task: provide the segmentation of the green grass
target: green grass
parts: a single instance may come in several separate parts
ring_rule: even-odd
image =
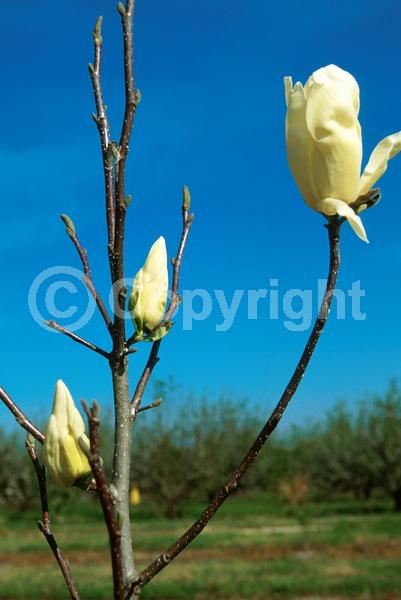
[[[379,600],[401,598],[401,516],[388,510],[388,504],[379,502],[368,504],[343,502],[312,504],[306,508],[309,519],[306,531],[288,510],[262,494],[256,497],[242,498],[238,496],[231,500],[188,549],[144,589],[143,600],[238,600],[248,598],[255,600],[298,598],[304,596],[318,598],[355,598]],[[3,510],[0,514],[0,598],[6,600],[61,600],[68,598],[62,579],[43,538],[36,527],[37,511],[27,511],[19,514]],[[90,504],[78,507],[67,505],[54,521],[54,531],[71,565],[82,600],[109,600],[112,596],[107,537],[98,509]],[[134,515],[134,538],[140,567],[144,567],[180,535],[202,508],[202,504],[194,502],[188,505],[182,518],[174,522],[155,517],[144,505]]]

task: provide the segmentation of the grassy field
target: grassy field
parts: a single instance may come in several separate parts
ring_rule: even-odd
[[[144,589],[143,599],[178,600],[248,599],[259,600],[273,598],[326,598],[401,599],[401,515],[391,512],[391,508],[382,502],[374,504],[351,502],[310,504],[306,509],[306,527],[286,509],[270,501],[266,497],[242,498],[238,496],[229,501],[202,536]],[[28,599],[57,600],[68,598],[57,566],[35,524],[38,514],[31,512],[20,514],[2,511],[0,515],[0,600]],[[98,513],[94,507],[87,505],[78,510],[67,506],[54,523],[54,529],[60,544],[70,562],[82,599],[110,600],[111,596],[109,559],[106,534]],[[188,506],[184,517],[176,522],[157,518],[142,506],[134,514],[134,533],[139,567],[144,566],[158,553],[164,550],[190,523],[202,506],[193,503]]]

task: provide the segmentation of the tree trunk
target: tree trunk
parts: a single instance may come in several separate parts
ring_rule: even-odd
[[[131,435],[132,425],[130,411],[127,357],[112,366],[112,373],[115,408],[115,427],[114,450],[112,481],[112,488],[114,508],[121,528],[121,552],[123,568],[124,581],[126,585],[136,576],[134,565],[129,508],[130,459],[131,455]]]

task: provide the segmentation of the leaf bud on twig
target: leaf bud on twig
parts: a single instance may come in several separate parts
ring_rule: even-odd
[[[188,187],[184,185],[183,190],[183,205],[182,203],[183,210],[187,211],[188,212],[190,208],[191,198],[190,192]]]
[[[65,224],[66,230],[66,231],[68,235],[76,233],[75,226],[72,220],[69,216],[65,214],[61,214],[60,217],[64,224]]]
[[[98,45],[102,44],[102,38],[101,31],[103,19],[104,18],[100,15],[97,20],[95,26],[93,33],[94,42]]]
[[[123,3],[123,2],[119,1],[117,5],[117,9],[122,18],[126,16],[126,14],[125,7]]]

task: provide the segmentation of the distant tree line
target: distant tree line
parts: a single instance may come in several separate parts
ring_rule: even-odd
[[[285,434],[275,435],[241,484],[240,491],[269,491],[290,504],[295,504],[306,496],[317,501],[343,497],[367,499],[378,496],[391,498],[395,510],[401,510],[401,389],[393,381],[384,394],[361,401],[355,411],[348,410],[344,404],[339,404],[327,413],[323,420],[311,425],[294,427]],[[145,412],[138,417],[142,422],[137,431],[133,452],[132,483],[139,486],[143,502],[148,502],[156,512],[173,518],[179,516],[188,500],[194,498],[201,500],[210,499],[254,439],[255,432],[263,420],[255,407],[244,401],[233,401],[225,397],[213,402],[189,397],[179,403],[181,407],[173,410],[169,406],[169,392],[164,389],[164,406]],[[19,433],[10,433],[0,429],[0,504],[21,509],[32,506],[37,500],[33,490],[36,485],[31,465],[24,452]],[[111,455],[111,423],[106,414],[102,417],[102,445],[106,468],[109,467],[107,457]],[[53,488],[53,502],[62,502],[72,491]]]

